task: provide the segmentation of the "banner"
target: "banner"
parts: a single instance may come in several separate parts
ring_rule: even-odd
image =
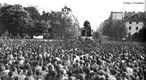
[[[43,35],[35,36],[34,34],[33,38],[36,39],[43,39]]]

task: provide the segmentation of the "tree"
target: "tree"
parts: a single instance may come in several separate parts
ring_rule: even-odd
[[[4,26],[0,21],[0,36],[2,36],[6,31],[4,28]]]
[[[143,42],[146,41],[146,28],[145,27],[141,29],[140,28],[139,32],[134,34],[133,37],[134,42],[135,41],[139,41]]]
[[[46,22],[35,22],[35,27],[37,30],[36,34],[37,33],[47,33],[49,31],[50,27]]]
[[[94,31],[96,32],[93,32],[93,36],[95,39],[99,39],[100,37],[100,33],[98,31]]]
[[[112,38],[113,39],[114,39],[118,40],[124,38],[122,37],[126,37],[127,31],[126,26],[121,22],[109,22],[111,21],[107,22],[102,28],[102,32],[101,30],[103,36],[104,35],[105,35]]]
[[[32,39],[33,35],[41,35],[45,34],[45,36],[48,32],[49,34],[49,29],[50,29],[47,24],[48,23],[42,22],[34,22],[34,26],[27,29],[26,34],[30,36],[31,36]]]
[[[54,25],[53,24],[52,30],[53,36],[56,38],[64,38],[68,39],[77,37],[79,32],[79,26],[78,21],[74,18],[76,17],[70,18],[67,17],[61,18],[61,12],[53,12],[53,10],[51,14],[53,15],[55,19],[59,21],[60,24]]]
[[[41,16],[40,15],[40,14],[35,6],[31,6],[23,8],[27,11],[32,19],[36,19]]]
[[[126,37],[127,31],[126,26],[120,22],[117,22],[116,24],[115,22],[109,30],[110,34],[109,32],[109,37],[112,37],[114,39],[119,40],[123,38],[124,37]]]
[[[102,35],[107,35],[107,37],[109,33],[109,29],[110,29],[112,24],[110,23],[112,22],[107,22],[104,26],[103,25],[101,29]]]
[[[68,39],[72,38],[76,38],[78,36],[79,28],[79,26],[75,23],[77,22],[72,22],[74,21],[70,18],[62,18],[61,21],[61,25],[63,36],[63,37]]]
[[[25,10],[24,9],[21,5],[17,4],[15,5],[8,5],[1,8],[0,9],[0,21],[4,26],[3,28],[7,30],[8,30],[9,33],[13,35],[11,36],[15,36],[19,34],[21,36],[23,36],[23,34],[27,28],[28,28],[33,25],[33,23],[30,17],[29,16],[28,12]]]

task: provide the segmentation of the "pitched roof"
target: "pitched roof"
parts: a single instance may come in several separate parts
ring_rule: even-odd
[[[56,19],[60,19],[61,17],[61,13],[63,12],[52,12],[52,16]]]
[[[66,9],[70,11],[72,11],[71,8],[69,8],[66,6],[65,5],[63,9],[62,7],[62,12],[65,8]]]
[[[124,21],[125,21],[128,22],[126,21],[131,22],[145,22],[145,21],[144,17],[140,16],[138,16],[138,14],[139,13],[135,14],[134,15],[130,17],[125,19]]]
[[[52,20],[53,18],[53,16],[48,12],[46,13],[41,15],[38,19],[39,20]]]
[[[142,23],[146,24],[146,19],[145,18],[141,16],[142,17],[138,17],[138,14],[137,13],[132,16],[127,18],[126,17],[123,21],[122,19],[121,25],[125,25],[126,22],[144,22]]]
[[[137,13],[134,12],[125,12],[124,17],[127,18],[132,16]]]

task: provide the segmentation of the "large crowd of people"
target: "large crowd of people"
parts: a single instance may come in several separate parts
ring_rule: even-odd
[[[146,72],[146,65],[145,58],[146,48],[141,45],[145,45],[141,43],[121,42],[103,42],[99,43],[95,42],[87,42],[75,40],[64,40],[66,41],[60,40],[0,40],[0,80],[145,80]]]

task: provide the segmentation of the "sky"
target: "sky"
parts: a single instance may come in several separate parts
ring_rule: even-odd
[[[42,11],[50,12],[51,10],[54,11],[61,11],[61,10],[64,6],[66,3],[67,7],[68,7],[72,9],[72,13],[76,18],[77,16],[78,22],[79,20],[80,27],[84,27],[83,26],[84,21],[88,20],[90,22],[91,26],[92,29],[94,30],[98,29],[98,28],[102,21],[103,23],[104,21],[104,20],[108,19],[109,15],[110,15],[111,11],[137,11],[135,12],[141,11],[141,12],[145,10],[145,0],[0,0],[0,3],[17,4],[23,5],[24,7],[32,5],[37,7],[40,13],[42,13]],[[141,2],[144,4],[132,4],[133,2]],[[124,4],[127,2],[131,4]],[[123,3],[124,1],[125,3]]]

